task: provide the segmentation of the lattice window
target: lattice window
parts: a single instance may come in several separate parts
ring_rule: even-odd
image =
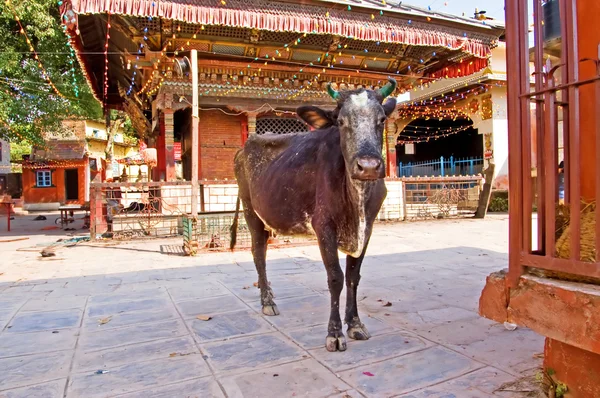
[[[265,31],[261,31],[261,41],[278,43],[291,44],[298,38],[302,38],[302,34],[293,32],[281,32]]]
[[[301,39],[301,43],[300,44],[308,46],[312,46],[321,48],[326,47],[328,47],[331,41],[330,37],[326,35],[318,35],[315,34],[311,35],[307,35],[306,37],[302,37]]]
[[[230,45],[220,44],[214,44],[212,48],[212,51],[219,54],[240,55],[244,55],[245,51],[245,47],[241,46]]]
[[[312,52],[304,51],[299,51],[297,50],[293,52],[292,56],[292,60],[297,61],[301,61],[319,63],[318,59],[321,57],[321,53]]]
[[[356,40],[344,39],[340,44],[343,48],[347,45],[347,50],[360,51],[364,52],[365,48],[369,53],[378,53],[382,54],[387,53],[393,55],[401,48],[402,44],[393,44],[389,43],[375,42],[370,41]]]
[[[266,117],[257,120],[256,125],[256,134],[284,134],[302,132],[308,131],[307,125],[298,119],[290,118]]]
[[[193,29],[189,32],[193,34],[196,30],[198,34],[198,37],[203,36],[210,36],[224,38],[228,38],[247,39],[249,36],[250,29],[244,28],[231,27],[218,25],[209,26],[205,26],[204,30],[197,31],[197,30],[199,25],[188,25]]]
[[[376,61],[371,59],[367,59],[366,61],[365,59],[365,64],[368,68],[373,69],[387,69],[391,61],[389,60],[378,60]]]
[[[407,51],[405,55],[408,57],[418,59],[422,59],[426,60],[432,57],[435,52],[436,56],[447,52],[447,48],[443,47],[435,47],[435,48],[423,46],[411,46]]]
[[[154,18],[152,19],[137,17],[134,22],[135,25],[140,32],[144,33],[146,27],[148,31],[145,33],[151,34],[155,33],[160,32],[160,18]]]

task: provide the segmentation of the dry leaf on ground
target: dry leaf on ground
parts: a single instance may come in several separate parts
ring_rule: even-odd
[[[208,321],[212,319],[212,317],[211,316],[203,315],[199,315],[195,317],[199,320],[206,321]]]
[[[392,303],[388,301],[389,302],[387,302],[382,306],[387,307],[391,307],[392,305]]]
[[[180,353],[174,352],[170,354],[169,357],[184,356],[190,355],[193,353]]]
[[[103,318],[98,321],[99,325],[103,325],[111,321],[112,317],[113,316],[108,316],[110,317]]]

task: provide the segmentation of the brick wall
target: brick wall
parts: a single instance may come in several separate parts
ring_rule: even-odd
[[[246,121],[246,116],[242,115],[238,116],[233,116],[227,115],[217,110],[212,111],[200,111],[200,118],[199,128],[200,136],[200,173],[199,175],[201,179],[234,179],[233,163],[236,152],[241,148],[242,142],[242,123]]]

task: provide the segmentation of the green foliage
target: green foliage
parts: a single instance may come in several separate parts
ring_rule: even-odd
[[[557,382],[556,385],[556,389],[555,394],[556,398],[561,398],[565,396],[565,395],[568,391],[567,385],[561,382]]]
[[[10,143],[10,160],[13,162],[22,160],[23,155],[31,154],[31,145],[26,142],[15,142]]]
[[[508,212],[508,208],[509,204],[508,199],[507,199],[500,197],[493,197],[490,201],[488,208],[489,213],[490,212]]]
[[[91,119],[102,118],[101,106],[93,97],[76,59],[73,55],[66,35],[60,23],[59,9],[56,0],[26,0],[18,1],[0,2],[0,36],[4,40],[0,56],[0,131],[0,137],[11,142],[22,142],[37,143],[41,142],[43,132],[48,131],[61,132],[61,120],[82,118]],[[14,17],[16,13],[50,79],[65,98],[57,95],[44,77],[24,35],[20,33],[20,26]]]

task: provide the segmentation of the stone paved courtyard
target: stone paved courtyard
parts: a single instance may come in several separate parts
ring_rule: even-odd
[[[324,347],[329,309],[326,277],[316,245],[270,250],[267,270],[281,315],[267,318],[260,313],[259,290],[252,285],[257,279],[249,251],[203,254],[193,258],[177,255],[180,239],[87,243],[57,249],[55,257],[42,258],[39,250],[67,236],[57,230],[43,231],[57,216],[49,216],[47,221],[33,221],[33,215],[15,219],[11,235],[6,233],[6,219],[0,220],[0,397],[339,397],[520,397],[528,393],[512,391],[508,383],[537,371],[544,340],[527,329],[510,330],[477,316],[478,298],[488,273],[507,267],[507,216],[492,216],[485,220],[454,220],[376,225],[363,269],[359,293],[359,312],[373,337],[367,341],[348,341],[348,351],[329,354]],[[23,236],[26,240],[7,242]]]

